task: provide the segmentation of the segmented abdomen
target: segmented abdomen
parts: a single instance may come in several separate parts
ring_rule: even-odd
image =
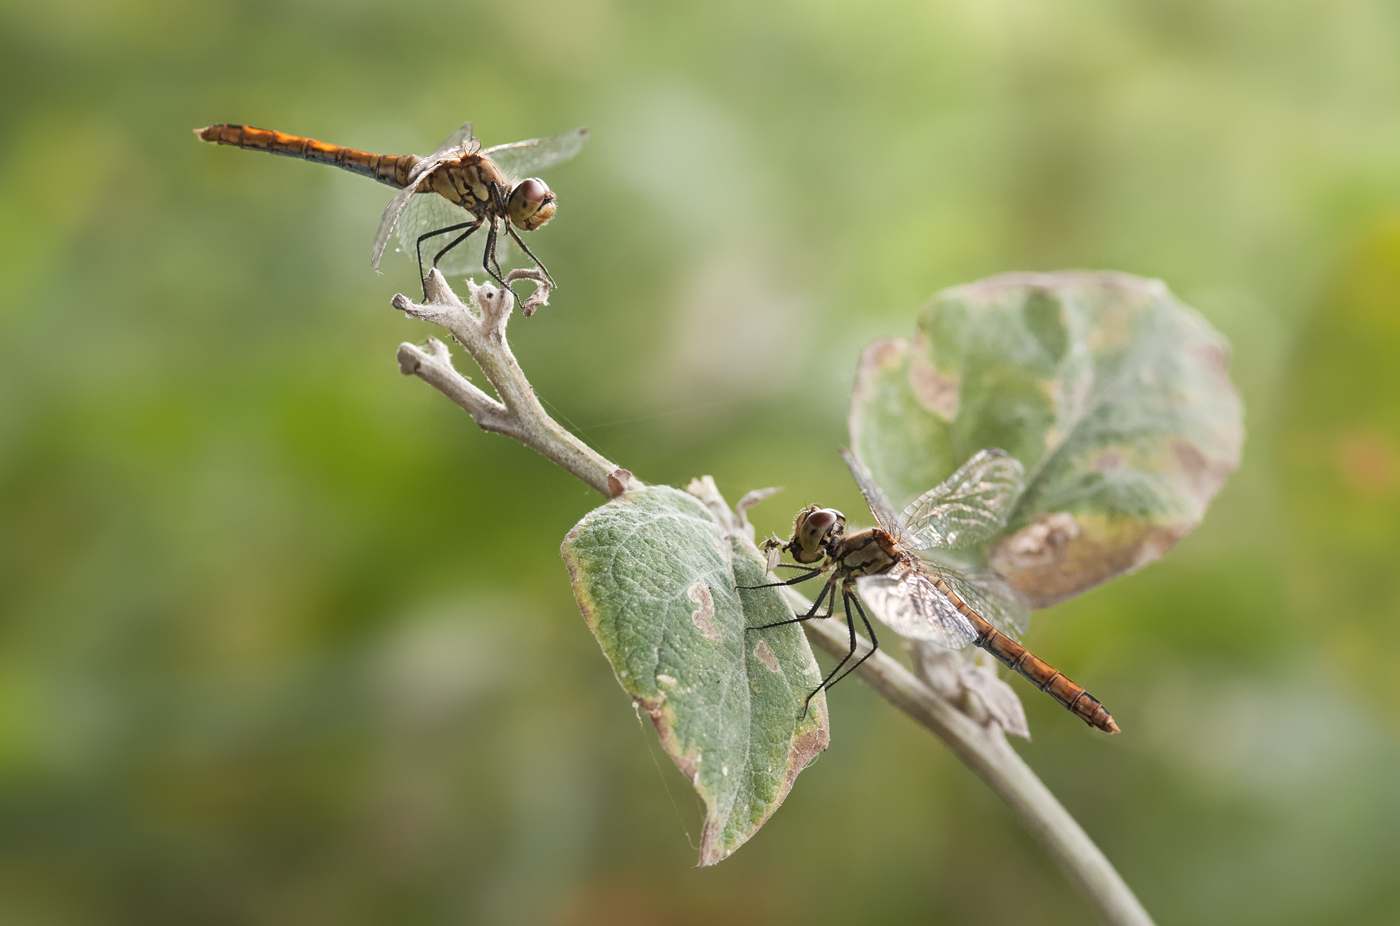
[[[200,138],[210,143],[264,151],[278,155],[294,157],[335,166],[397,188],[407,186],[410,172],[420,159],[413,155],[396,156],[372,154],[354,149],[323,143],[312,139],[269,130],[234,124],[216,124],[195,131]]]
[[[934,584],[974,626],[978,633],[976,643],[1012,669],[1046,692],[1090,725],[1111,733],[1119,732],[1119,728],[1102,703],[1077,684],[1000,631],[962,601],[942,579],[934,577]]]

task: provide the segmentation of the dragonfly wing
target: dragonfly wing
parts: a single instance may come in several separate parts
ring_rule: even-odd
[[[468,121],[458,128],[445,139],[429,157],[433,159],[444,159],[447,155],[459,156],[455,150],[471,140],[473,136],[472,122]]]
[[[973,626],[934,585],[929,579],[913,569],[903,569],[888,573],[859,577],[856,583],[861,599],[869,606],[879,620],[905,638],[924,640],[948,649],[961,649],[975,642],[978,635]]]
[[[419,188],[430,172],[430,169],[440,163],[440,159],[429,157],[422,159],[414,169],[416,175],[412,176],[409,183],[392,198],[384,212],[376,236],[372,259],[372,267],[377,270],[391,234]]]
[[[925,563],[925,567],[940,578],[971,608],[1001,631],[1014,639],[1022,637],[1028,629],[1030,617],[1030,607],[1025,597],[999,573],[992,569],[954,570]]]
[[[1024,468],[1019,460],[1002,450],[991,448],[979,451],[945,481],[913,501],[903,512],[902,521],[916,538],[918,547],[952,549],[970,546],[987,540],[1004,527],[1012,507],[1023,491]]]
[[[481,154],[490,158],[501,170],[513,185],[528,177],[554,166],[575,156],[587,140],[589,133],[585,126],[571,131],[543,138],[533,139],[497,146],[483,150]]]
[[[849,450],[842,448],[840,452],[878,525],[891,534],[900,542],[905,542],[910,539],[904,530],[899,516],[864,464]]]
[[[413,197],[396,225],[399,250],[416,260],[417,239],[424,234],[475,221],[475,215],[437,194],[420,194]],[[446,274],[468,274],[481,268],[481,247],[485,237],[485,229],[478,229],[471,237],[455,246],[436,265]],[[464,228],[426,239],[422,246],[425,270],[430,266],[434,256],[464,232]]]

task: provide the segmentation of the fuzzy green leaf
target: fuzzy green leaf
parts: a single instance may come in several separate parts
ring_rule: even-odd
[[[785,799],[797,775],[830,741],[825,695],[814,697],[806,717],[799,720],[807,694],[821,681],[807,640],[796,624],[751,632],[745,628],[791,619],[792,613],[776,589],[740,589],[770,581],[747,539],[727,535],[700,500],[677,489],[657,485],[629,492],[586,515],[567,536],[561,549],[582,612],[623,687],[652,718],[664,748],[701,797],[707,809],[698,862],[706,866],[721,861],[752,836]]]
[[[1228,375],[1228,343],[1197,314],[1177,300],[1161,282],[1113,273],[1012,274],[941,292],[924,311],[913,342],[887,338],[871,345],[862,356],[849,420],[852,445],[897,506],[937,484],[983,447],[1005,448],[1026,466],[1026,487],[1003,531],[988,547],[989,561],[1041,608],[1158,558],[1201,519],[1211,498],[1238,464],[1243,437],[1242,406]]]

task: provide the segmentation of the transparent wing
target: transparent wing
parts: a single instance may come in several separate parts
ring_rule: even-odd
[[[928,578],[915,569],[897,567],[889,573],[859,577],[856,582],[859,595],[880,621],[903,637],[924,640],[948,649],[961,649],[973,643],[978,635],[973,626],[934,585]]]
[[[986,541],[1004,526],[1012,507],[1024,488],[1024,469],[1019,460],[1000,449],[990,448],[978,452],[944,482],[915,499],[903,512],[901,520],[916,539],[916,547],[955,549]]]
[[[413,196],[396,227],[400,250],[416,261],[415,252],[417,239],[424,234],[475,220],[471,213],[441,196],[434,193]],[[436,265],[446,274],[467,274],[479,271],[486,232],[483,226],[449,252]],[[425,269],[431,265],[433,256],[463,233],[467,229],[459,229],[424,240],[422,248]]]
[[[458,157],[462,155],[456,151],[465,144],[473,140],[472,124],[469,120],[448,136],[429,157],[441,160],[448,156]]]
[[[571,131],[548,137],[528,140],[493,147],[480,152],[495,163],[513,185],[526,178],[565,161],[576,155],[586,141],[589,133],[585,126]]]
[[[883,492],[875,482],[873,476],[851,451],[842,448],[840,452],[879,526],[896,537],[899,542],[909,541],[910,537],[903,529],[901,519]]]
[[[423,165],[432,166],[436,163],[432,157],[421,160],[414,168],[416,175],[411,175],[410,183],[394,195],[384,211],[375,239],[372,260],[372,267],[377,270],[391,234],[429,171]]]
[[[1026,633],[1030,618],[1030,607],[1024,596],[999,573],[992,569],[957,570],[926,563],[924,568],[941,578],[966,604],[1001,631],[1014,639],[1018,639]]]
[[[495,245],[496,259],[503,268],[508,267],[512,260],[518,256],[512,246],[510,236],[505,227],[506,223],[503,219],[502,227],[498,233]]]

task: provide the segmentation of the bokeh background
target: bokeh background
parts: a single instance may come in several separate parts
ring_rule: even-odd
[[[1093,915],[1010,813],[937,743],[854,681],[833,693],[834,742],[759,836],[715,869],[694,871],[698,805],[612,677],[571,598],[557,545],[599,497],[510,440],[481,433],[441,395],[396,371],[396,345],[435,333],[389,309],[390,296],[418,285],[402,255],[372,274],[368,251],[387,188],[323,167],[197,143],[192,127],[240,121],[372,150],[425,152],[466,117],[489,144],[590,125],[584,153],[548,175],[562,208],[532,242],[563,285],[549,308],[511,328],[515,350],[544,400],[605,454],[654,483],[712,474],[732,499],[758,485],[788,486],[755,513],[760,530],[783,530],[802,504],[860,505],[836,451],[858,351],[875,336],[912,334],[915,312],[935,289],[1014,269],[1109,268],[1161,278],[1230,338],[1249,428],[1244,461],[1198,529],[1159,563],[1037,616],[1028,642],[1109,704],[1126,732],[1101,737],[1019,682],[1035,739],[1016,747],[1096,839],[1162,924],[1398,924],[1400,909],[1400,9],[1385,0],[1131,0],[652,4],[619,0],[422,2],[12,2],[0,13],[0,923],[942,923],[1088,923]]]

